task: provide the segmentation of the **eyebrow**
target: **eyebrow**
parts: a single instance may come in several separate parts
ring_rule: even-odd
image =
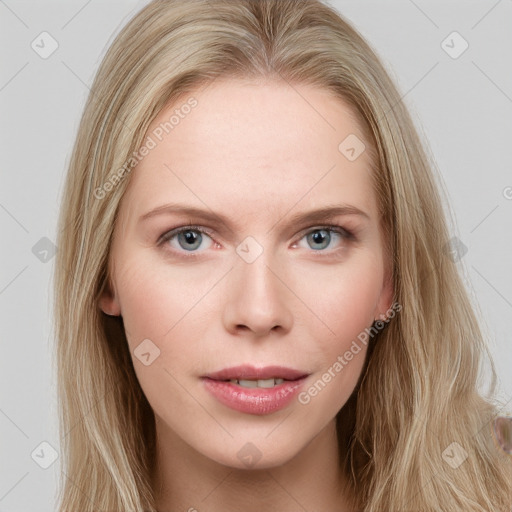
[[[138,220],[139,223],[159,215],[170,215],[174,214],[188,216],[208,221],[212,221],[225,226],[231,231],[233,228],[231,221],[225,216],[208,209],[203,209],[187,205],[176,203],[168,203],[155,208],[144,214]],[[308,222],[327,222],[341,216],[354,215],[362,217],[370,221],[370,216],[362,210],[352,205],[344,204],[337,204],[335,205],[327,205],[318,209],[297,213],[289,217],[288,223],[292,225]],[[282,217],[286,218],[286,214]],[[276,224],[282,220],[280,219]]]

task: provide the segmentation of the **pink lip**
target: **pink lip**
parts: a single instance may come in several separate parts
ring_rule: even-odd
[[[214,380],[246,379],[247,380],[258,379],[281,378],[288,380],[295,380],[308,375],[308,373],[293,369],[280,366],[270,366],[259,368],[249,365],[242,365],[240,366],[226,368],[219,371],[208,374],[204,376]]]
[[[202,378],[206,389],[220,402],[230,408],[240,412],[257,415],[269,414],[284,408],[291,403],[302,387],[308,374],[297,370],[278,366],[269,366],[261,369],[245,365],[225,369],[210,374]],[[265,379],[278,378],[287,379],[283,383],[271,388],[245,388],[229,381],[229,379],[246,380]]]

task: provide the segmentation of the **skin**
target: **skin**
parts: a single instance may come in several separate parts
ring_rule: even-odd
[[[335,417],[351,395],[363,368],[366,346],[306,406],[295,400],[284,409],[263,416],[237,412],[220,403],[205,390],[201,376],[237,364],[282,365],[310,373],[304,388],[308,389],[345,353],[358,335],[389,310],[393,296],[375,195],[372,187],[367,150],[351,162],[337,148],[352,133],[368,144],[349,106],[322,88],[271,81],[217,80],[194,94],[199,104],[137,165],[130,176],[130,183],[121,203],[111,251],[113,290],[106,290],[99,303],[105,314],[122,316],[137,377],[156,417],[158,459],[154,477],[158,510],[245,511],[350,510],[337,455]],[[170,212],[139,221],[140,217],[154,208],[174,201],[226,215],[230,229],[210,220]],[[294,214],[339,204],[354,206],[368,215],[345,214],[323,222],[289,223]],[[158,246],[159,237],[172,229],[192,223],[211,230],[188,252],[186,240],[177,236]],[[250,235],[264,250],[251,264],[240,257],[236,247]],[[133,352],[147,338],[161,351],[158,357],[146,367]],[[355,240],[328,231],[315,240],[311,235],[325,223],[354,231]],[[261,457],[250,467],[236,454],[250,442]],[[167,106],[149,127],[148,135],[187,99]]]

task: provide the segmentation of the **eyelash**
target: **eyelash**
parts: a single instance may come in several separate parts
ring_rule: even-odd
[[[191,231],[196,231],[202,234],[207,234],[213,241],[213,237],[211,232],[201,226],[189,224],[167,231],[160,236],[157,242],[158,247],[162,246],[174,237],[184,232]],[[316,231],[320,231],[324,230],[336,233],[346,240],[354,241],[356,238],[353,232],[339,225],[330,225],[326,224],[307,228],[299,239],[299,241],[307,235]],[[187,259],[191,259],[199,257],[201,255],[196,251],[190,251],[188,255],[183,256],[183,253],[187,253],[187,251],[176,251],[175,249],[171,249],[172,253],[177,253]],[[325,257],[326,255],[320,253],[327,252],[323,250],[313,251],[315,253],[320,257]],[[328,253],[332,255],[332,252],[338,252],[335,250]]]

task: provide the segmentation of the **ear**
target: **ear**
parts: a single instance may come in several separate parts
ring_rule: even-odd
[[[121,311],[119,303],[115,294],[111,290],[110,285],[107,284],[101,294],[99,300],[99,306],[102,311],[106,314],[112,316],[121,316]]]
[[[379,299],[377,304],[377,308],[375,312],[375,320],[379,320],[387,321],[387,312],[391,309],[393,302],[394,293],[394,289],[392,277],[390,272],[386,272],[384,279],[383,285]]]

